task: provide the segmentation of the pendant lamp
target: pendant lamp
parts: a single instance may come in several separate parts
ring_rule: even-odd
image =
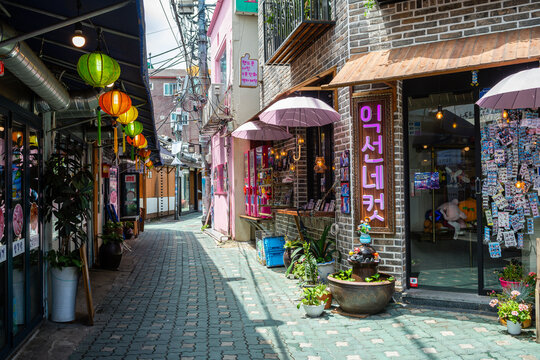
[[[128,136],[127,139],[128,143],[134,147],[139,148],[143,148],[147,146],[147,141],[143,134],[139,134],[133,137],[133,138]]]
[[[99,99],[99,105],[103,111],[110,115],[118,117],[118,116],[127,112],[132,106],[131,100],[128,95],[118,90],[111,90],[101,95]]]
[[[153,167],[153,163],[150,159],[149,161],[145,163],[146,167],[148,167],[150,169],[154,168]]]
[[[151,154],[151,150],[147,149],[142,149],[140,150],[139,151],[139,155],[144,159],[148,159]]]
[[[133,107],[130,107],[128,111],[118,116],[117,120],[120,124],[125,125],[131,123],[137,119],[138,115],[138,111],[136,107],[132,106]]]
[[[124,126],[124,133],[132,138],[142,133],[143,129],[143,125],[139,122],[138,121],[134,121],[130,123]]]
[[[77,71],[80,77],[89,85],[96,87],[104,87],[113,83],[119,78],[121,70],[117,61],[102,52],[98,51],[82,55],[78,61],[77,67]]]

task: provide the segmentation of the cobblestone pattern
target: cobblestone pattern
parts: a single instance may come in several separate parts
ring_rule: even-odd
[[[493,316],[409,308],[394,304],[389,306],[386,312],[363,319],[344,317],[327,311],[320,319],[306,318],[302,310],[297,310],[295,302],[299,295],[298,284],[283,277],[284,268],[267,269],[256,262],[254,249],[247,243],[234,243],[220,247],[195,229],[200,225],[199,217],[179,223],[163,223],[148,226],[135,248],[136,264],[133,271],[124,282],[116,283],[103,307],[99,310],[94,331],[79,346],[69,359],[230,359],[266,359],[355,360],[399,358],[404,359],[510,359],[539,360],[540,346],[532,342],[533,330],[527,330],[520,336],[511,338]]]

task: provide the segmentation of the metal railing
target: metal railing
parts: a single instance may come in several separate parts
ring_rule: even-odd
[[[335,0],[264,0],[263,5],[264,36],[265,42],[265,60],[268,61],[291,34],[303,23],[318,23],[325,24],[332,23],[334,19]]]

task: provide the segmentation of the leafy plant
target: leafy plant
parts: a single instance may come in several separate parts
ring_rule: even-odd
[[[293,267],[292,274],[293,274],[295,278],[303,279],[305,275],[305,267],[303,263],[298,263]]]
[[[298,310],[302,304],[307,305],[312,305],[316,306],[321,304],[322,302],[320,298],[324,295],[330,294],[326,288],[326,284],[319,284],[316,286],[303,289],[303,295],[301,299],[297,306]]]
[[[531,318],[531,310],[530,305],[518,301],[518,296],[521,295],[518,290],[514,290],[510,292],[510,296],[508,299],[500,301],[497,299],[492,299],[490,302],[490,306],[493,307],[497,306],[499,318],[516,323],[520,323]]]
[[[313,254],[310,250],[311,246],[309,242],[305,242],[301,248],[297,248],[293,253],[291,257],[292,260],[290,265],[286,272],[286,275],[289,275],[294,268],[300,264],[304,267],[304,273],[303,280],[309,284],[313,284],[317,283],[318,275],[317,262]]]
[[[316,259],[318,263],[324,263],[333,260],[333,254],[336,253],[339,261],[341,260],[341,254],[336,248],[336,244],[335,240],[328,237],[331,226],[327,225],[324,229],[319,239],[316,240],[314,239],[306,233],[304,235],[307,240],[310,244],[310,250]]]
[[[356,280],[351,277],[352,272],[352,268],[344,271],[342,270],[332,275],[331,276],[336,279],[346,281],[350,281],[354,282]]]
[[[64,267],[70,267],[74,266],[80,268],[82,267],[82,263],[80,257],[79,251],[77,250],[64,254],[59,251],[54,250],[50,250],[46,255],[46,259],[52,267],[57,268],[61,270]]]
[[[489,294],[491,298],[496,299],[500,302],[504,302],[512,299],[520,303],[534,303],[534,286],[530,286],[529,284],[519,282],[521,283],[511,284],[507,287],[503,289],[501,293],[497,293],[493,291]]]
[[[376,2],[374,1],[376,0],[364,0],[364,8],[365,8],[364,12],[364,16],[366,17],[368,16],[370,11],[374,8]]]
[[[201,227],[201,231],[202,231],[206,230],[209,226],[210,225],[206,224]]]
[[[52,154],[45,164],[44,183],[44,212],[46,220],[50,221],[53,215],[58,219],[53,228],[58,232],[60,243],[58,251],[50,252],[46,258],[51,259],[51,265],[55,267],[72,266],[81,266],[72,253],[72,247],[80,248],[87,239],[85,224],[89,221],[91,212],[90,208],[93,192],[93,177],[87,166],[82,164],[82,150],[70,149],[69,155],[63,152]]]
[[[103,241],[104,244],[113,243],[124,243],[123,231],[123,227],[122,223],[115,223],[111,221],[107,221],[103,229],[103,233],[100,237]]]
[[[509,265],[505,266],[502,270],[498,272],[498,276],[503,280],[513,282],[523,282],[528,284],[531,286],[535,286],[536,277],[536,273],[532,272],[524,276],[524,271],[523,266],[513,260]]]
[[[124,230],[125,229],[134,229],[134,225],[132,221],[127,221],[123,223]]]
[[[394,277],[390,276],[389,278],[381,278],[381,274],[380,273],[376,273],[370,277],[366,277],[365,280],[367,282],[379,282],[390,281],[394,281]]]
[[[293,240],[289,240],[287,239],[284,245],[284,249],[289,249],[293,250],[302,247],[302,242],[298,241],[297,239]]]

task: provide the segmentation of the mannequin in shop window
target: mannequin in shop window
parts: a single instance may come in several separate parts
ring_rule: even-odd
[[[454,234],[454,241],[460,235],[461,229],[466,227],[466,223],[464,221],[467,217],[465,213],[459,209],[459,202],[457,199],[453,199],[452,201],[444,203],[438,207],[439,212],[440,211],[447,223],[453,227],[455,231]]]

